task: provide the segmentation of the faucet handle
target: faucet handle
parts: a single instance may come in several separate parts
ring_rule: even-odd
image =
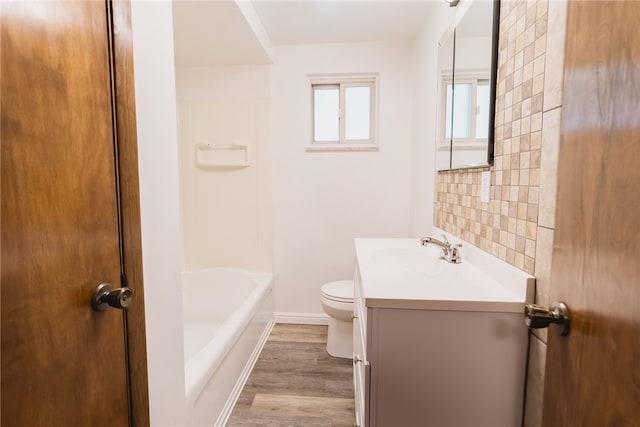
[[[448,245],[450,245],[450,243],[447,238],[447,237],[443,232],[442,234],[443,238],[443,242]]]
[[[463,245],[459,243],[450,246],[449,259],[450,262],[455,263],[460,263],[462,262],[462,258],[460,254],[458,249],[462,247]]]

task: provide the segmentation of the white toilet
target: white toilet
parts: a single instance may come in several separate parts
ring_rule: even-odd
[[[330,317],[329,322],[327,342],[327,351],[331,356],[351,359],[353,356],[353,328],[352,330],[353,314],[354,286],[353,280],[342,280],[327,283],[322,286],[321,291],[321,303],[324,311]]]

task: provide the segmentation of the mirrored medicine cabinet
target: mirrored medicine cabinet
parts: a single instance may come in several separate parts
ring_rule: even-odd
[[[443,170],[479,167],[486,167],[493,164],[494,150],[494,127],[496,88],[499,12],[500,6],[499,1],[474,0],[455,27],[440,42],[438,62],[438,105],[436,155],[436,169]]]

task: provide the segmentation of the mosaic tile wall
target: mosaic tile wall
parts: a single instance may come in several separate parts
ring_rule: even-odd
[[[543,108],[545,85],[545,58],[547,39],[548,0],[520,1],[503,0],[501,4],[496,109],[495,152],[494,166],[486,169],[491,171],[491,195],[489,204],[481,202],[479,197],[481,169],[447,171],[438,173],[436,184],[437,195],[434,216],[436,226],[454,234],[528,273],[534,274],[540,196]]]

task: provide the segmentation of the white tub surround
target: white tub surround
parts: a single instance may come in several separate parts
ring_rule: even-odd
[[[213,426],[224,425],[273,326],[272,273],[251,273],[237,269],[216,268],[183,272],[183,298],[185,377],[185,388],[188,426]]]
[[[184,269],[195,270],[212,266],[241,268],[251,271],[273,271],[271,184],[271,148],[270,129],[271,125],[270,66],[197,66],[176,68],[176,82],[179,118],[182,220],[184,239]],[[208,3],[204,2],[179,2],[184,3]]]
[[[461,250],[462,264],[452,264],[440,258],[440,248],[432,245],[421,246],[419,239],[355,239],[358,265],[355,273],[354,372],[357,426],[411,425],[473,425],[512,426],[521,424],[527,345],[527,331],[523,315],[524,303],[532,301],[535,279],[463,241]],[[431,236],[442,240],[442,231],[436,229]],[[459,239],[447,236],[450,242],[459,243]]]

